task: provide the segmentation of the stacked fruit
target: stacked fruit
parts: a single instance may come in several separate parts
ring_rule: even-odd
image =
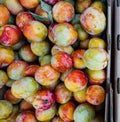
[[[104,3],[100,1],[84,0],[62,0],[64,1],[56,0],[46,0],[42,1],[36,0],[2,0],[0,6],[0,87],[2,91],[3,86],[6,86],[6,90],[0,103],[0,122],[49,122],[47,121],[56,122],[103,122],[102,112],[104,111],[105,89],[104,89],[106,77],[106,68],[108,60],[108,54],[106,50],[106,43],[103,32],[106,27],[105,7]]]

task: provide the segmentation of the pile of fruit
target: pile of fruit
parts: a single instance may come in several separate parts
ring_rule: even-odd
[[[108,59],[108,54],[106,50],[106,41],[104,37],[106,26],[106,7],[104,1],[82,0],[12,0],[2,0],[0,4],[0,84],[1,92],[4,87],[6,89],[0,102],[0,122],[103,122],[103,118],[102,113],[104,113],[105,90],[106,70]]]

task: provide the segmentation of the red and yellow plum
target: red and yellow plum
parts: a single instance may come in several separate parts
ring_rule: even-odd
[[[53,55],[51,59],[51,63],[52,67],[58,71],[59,72],[64,72],[70,69],[73,65],[73,60],[71,55],[65,52],[58,52],[57,54]]]
[[[76,70],[71,71],[67,76],[65,79],[65,82],[64,80],[65,85],[70,91],[75,92],[79,91],[83,89],[87,86],[88,80],[88,79],[85,74],[85,73],[79,70],[78,70],[74,69]]]

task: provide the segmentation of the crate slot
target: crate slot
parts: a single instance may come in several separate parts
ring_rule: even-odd
[[[118,35],[117,38],[117,50],[120,50],[120,35]]]
[[[120,78],[117,78],[117,93],[120,94]]]
[[[117,0],[117,5],[119,8],[120,4],[120,0]]]

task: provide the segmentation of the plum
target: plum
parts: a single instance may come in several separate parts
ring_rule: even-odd
[[[16,60],[12,62],[7,68],[7,73],[9,77],[10,78],[14,80],[18,80],[24,76],[24,72],[25,68],[29,65],[24,61],[20,60],[16,61]]]
[[[83,89],[87,86],[88,80],[88,79],[85,74],[85,73],[79,70],[74,69],[74,70],[69,73],[65,79],[64,83],[65,83],[66,88],[73,92],[75,92],[79,91]]]
[[[21,33],[18,27],[14,25],[5,25],[1,27],[0,41],[1,44],[7,46],[12,46],[20,41],[21,35]]]
[[[22,6],[28,9],[30,9],[34,8],[39,4],[39,0],[26,0],[28,1],[24,0],[19,0]]]
[[[92,70],[86,69],[87,75],[89,79],[89,81],[90,83],[95,85],[99,85],[103,84],[104,80],[105,82],[106,76],[105,70]]]
[[[94,37],[90,39],[88,46],[88,48],[100,48],[105,49],[106,48],[106,44],[104,40],[100,38],[96,37]]]
[[[33,106],[31,106],[33,105],[28,102],[24,100],[22,100],[20,104],[20,111],[30,111],[34,110]]]
[[[36,72],[35,73],[35,78],[38,83],[42,85],[48,87],[46,86],[51,86],[51,84],[56,83],[58,80],[60,76],[60,73],[55,70],[50,64],[45,64],[47,65],[40,66]]]
[[[28,22],[24,24],[23,33],[26,38],[32,42],[40,42],[44,40],[45,40],[45,39],[47,35],[47,27],[42,23],[38,21],[34,20],[30,21],[28,21]]]
[[[60,1],[61,0],[43,0],[47,3],[53,5]]]
[[[74,113],[74,121],[77,122],[81,121],[82,122],[90,122],[94,119],[95,115],[95,111],[93,107],[87,103],[83,103],[83,104],[78,105],[75,110]]]
[[[86,102],[86,97],[87,87],[85,87],[85,88],[79,91],[75,92],[73,92],[74,99],[78,102],[81,103]]]
[[[37,56],[33,53],[31,49],[30,44],[28,44],[23,46],[22,46],[20,50],[19,49],[19,54],[22,59],[27,62],[34,62],[37,58]]]
[[[1,68],[8,66],[11,62],[12,64],[13,59],[14,61],[15,55],[12,49],[8,47],[2,46],[0,44],[0,68]]]
[[[52,120],[52,122],[64,122],[59,116],[55,116]]]
[[[8,23],[6,22],[8,22],[10,17],[10,13],[7,8],[8,7],[3,6],[5,5],[0,4],[0,14],[1,12],[0,19],[0,26],[2,26],[6,24]]]
[[[24,10],[24,9],[21,5],[19,1],[20,0],[3,0],[3,1],[5,5],[8,9],[13,15],[16,15],[20,12]]]
[[[60,103],[61,104],[67,103],[71,98],[72,96],[72,92],[67,89],[64,84],[65,83],[61,83],[57,85],[55,89],[55,93],[54,91],[55,95],[55,98],[56,102]]]
[[[82,0],[84,1],[77,0],[76,4],[75,5],[76,11],[80,13],[83,13],[87,7],[88,8],[90,6],[92,1],[90,0]]]
[[[44,55],[40,61],[41,66],[46,64],[50,64],[51,62],[51,60],[52,56],[50,55],[45,55],[45,57]]]
[[[99,105],[103,103],[105,99],[105,91],[103,87],[98,85],[92,85],[87,88],[86,97],[87,102],[88,102],[93,105]]]
[[[87,49],[88,48],[89,40],[90,39],[87,39],[83,41],[80,41],[79,47],[81,48],[79,49]]]
[[[67,54],[69,53],[63,52],[58,52],[57,54],[53,55],[51,59],[51,63],[52,67],[58,71],[59,72],[64,72],[70,69],[73,65],[73,60],[71,56],[72,55]]]
[[[32,104],[35,109],[39,109],[40,112],[40,110],[43,111],[49,109],[50,107],[54,105],[55,101],[55,96],[54,95],[50,90],[46,89],[43,89],[38,91]]]
[[[12,112],[7,119],[7,120],[11,122],[15,122],[16,118],[16,117],[19,113],[19,105],[14,105],[13,108]],[[1,121],[0,120],[0,122],[1,122]]]
[[[33,79],[35,78],[29,77],[24,77],[20,79],[13,83],[13,84],[11,88],[12,93],[15,97],[20,98],[25,98],[29,97],[33,95],[39,90],[39,86],[35,80]]]
[[[56,105],[54,105],[49,108],[49,109],[42,111],[40,109],[36,109],[35,114],[35,115],[37,119],[37,120],[42,121],[48,121],[54,117],[57,111]]]
[[[60,24],[56,24],[52,25],[49,27],[48,36],[51,41],[52,42],[57,45],[60,46],[69,46],[76,42],[78,34],[77,33],[77,32],[71,24],[67,23],[58,23]]]
[[[98,9],[94,7],[89,7],[81,14],[80,19],[81,24],[86,31],[91,35],[98,35],[102,33],[105,29],[106,25],[106,18],[102,10]]]
[[[0,119],[6,119],[8,117],[10,117],[8,116],[12,113],[13,107],[13,106],[9,101],[5,100],[0,100]]]
[[[35,117],[33,112],[29,111],[23,111],[25,112],[21,112],[17,117],[15,122],[37,122],[36,118]]]
[[[78,49],[80,50],[75,50],[72,55],[74,64],[74,68],[82,69],[86,68],[85,64],[83,60],[83,56],[85,52],[85,50],[81,49],[82,50]]]
[[[64,104],[62,104],[59,106],[58,113],[58,114],[63,121],[68,122],[73,121],[74,120],[73,116],[76,106],[72,101],[70,101]]]
[[[8,81],[9,80],[7,74],[4,70],[0,70],[0,88],[2,88]]]
[[[31,45],[31,49],[34,54],[38,56],[43,56],[49,53],[50,51],[50,43],[47,41],[43,41],[41,42],[32,42]]]
[[[66,77],[67,77],[67,75],[74,69],[72,68],[70,69],[65,72],[61,73],[60,78],[60,80],[64,82]]]
[[[51,50],[52,55],[54,55],[58,53],[59,52],[65,52],[69,54],[73,54],[72,53],[74,50],[72,46],[64,46],[66,47],[62,46],[54,45]]]
[[[33,16],[28,12],[25,11],[21,12],[18,14],[17,13],[16,19],[16,23],[18,27],[19,27],[22,32],[25,24],[26,23],[30,21],[33,21],[34,20]]]
[[[26,42],[24,38],[23,40],[22,36],[21,39],[15,44],[10,47],[15,51],[19,50],[23,45],[25,45]]]
[[[95,7],[102,10],[104,12],[106,12],[106,7],[104,3],[104,2],[97,0],[98,1],[94,1],[91,5],[93,7]]]
[[[21,99],[17,98],[12,94],[11,89],[8,89],[4,94],[4,99],[12,103],[12,104],[16,104],[20,102]]]
[[[90,48],[86,50],[83,56],[83,61],[84,61],[87,68],[91,70],[100,70],[104,69],[107,65],[108,59],[108,52],[107,54],[106,50],[99,48]]]
[[[39,67],[38,65],[29,65],[25,68],[24,72],[24,76],[34,76],[35,74],[35,73]]]
[[[59,23],[68,22],[69,22],[73,19],[74,15],[75,11],[74,13],[74,7],[68,2],[64,1],[60,1],[58,2],[53,6],[52,13],[54,20]]]

